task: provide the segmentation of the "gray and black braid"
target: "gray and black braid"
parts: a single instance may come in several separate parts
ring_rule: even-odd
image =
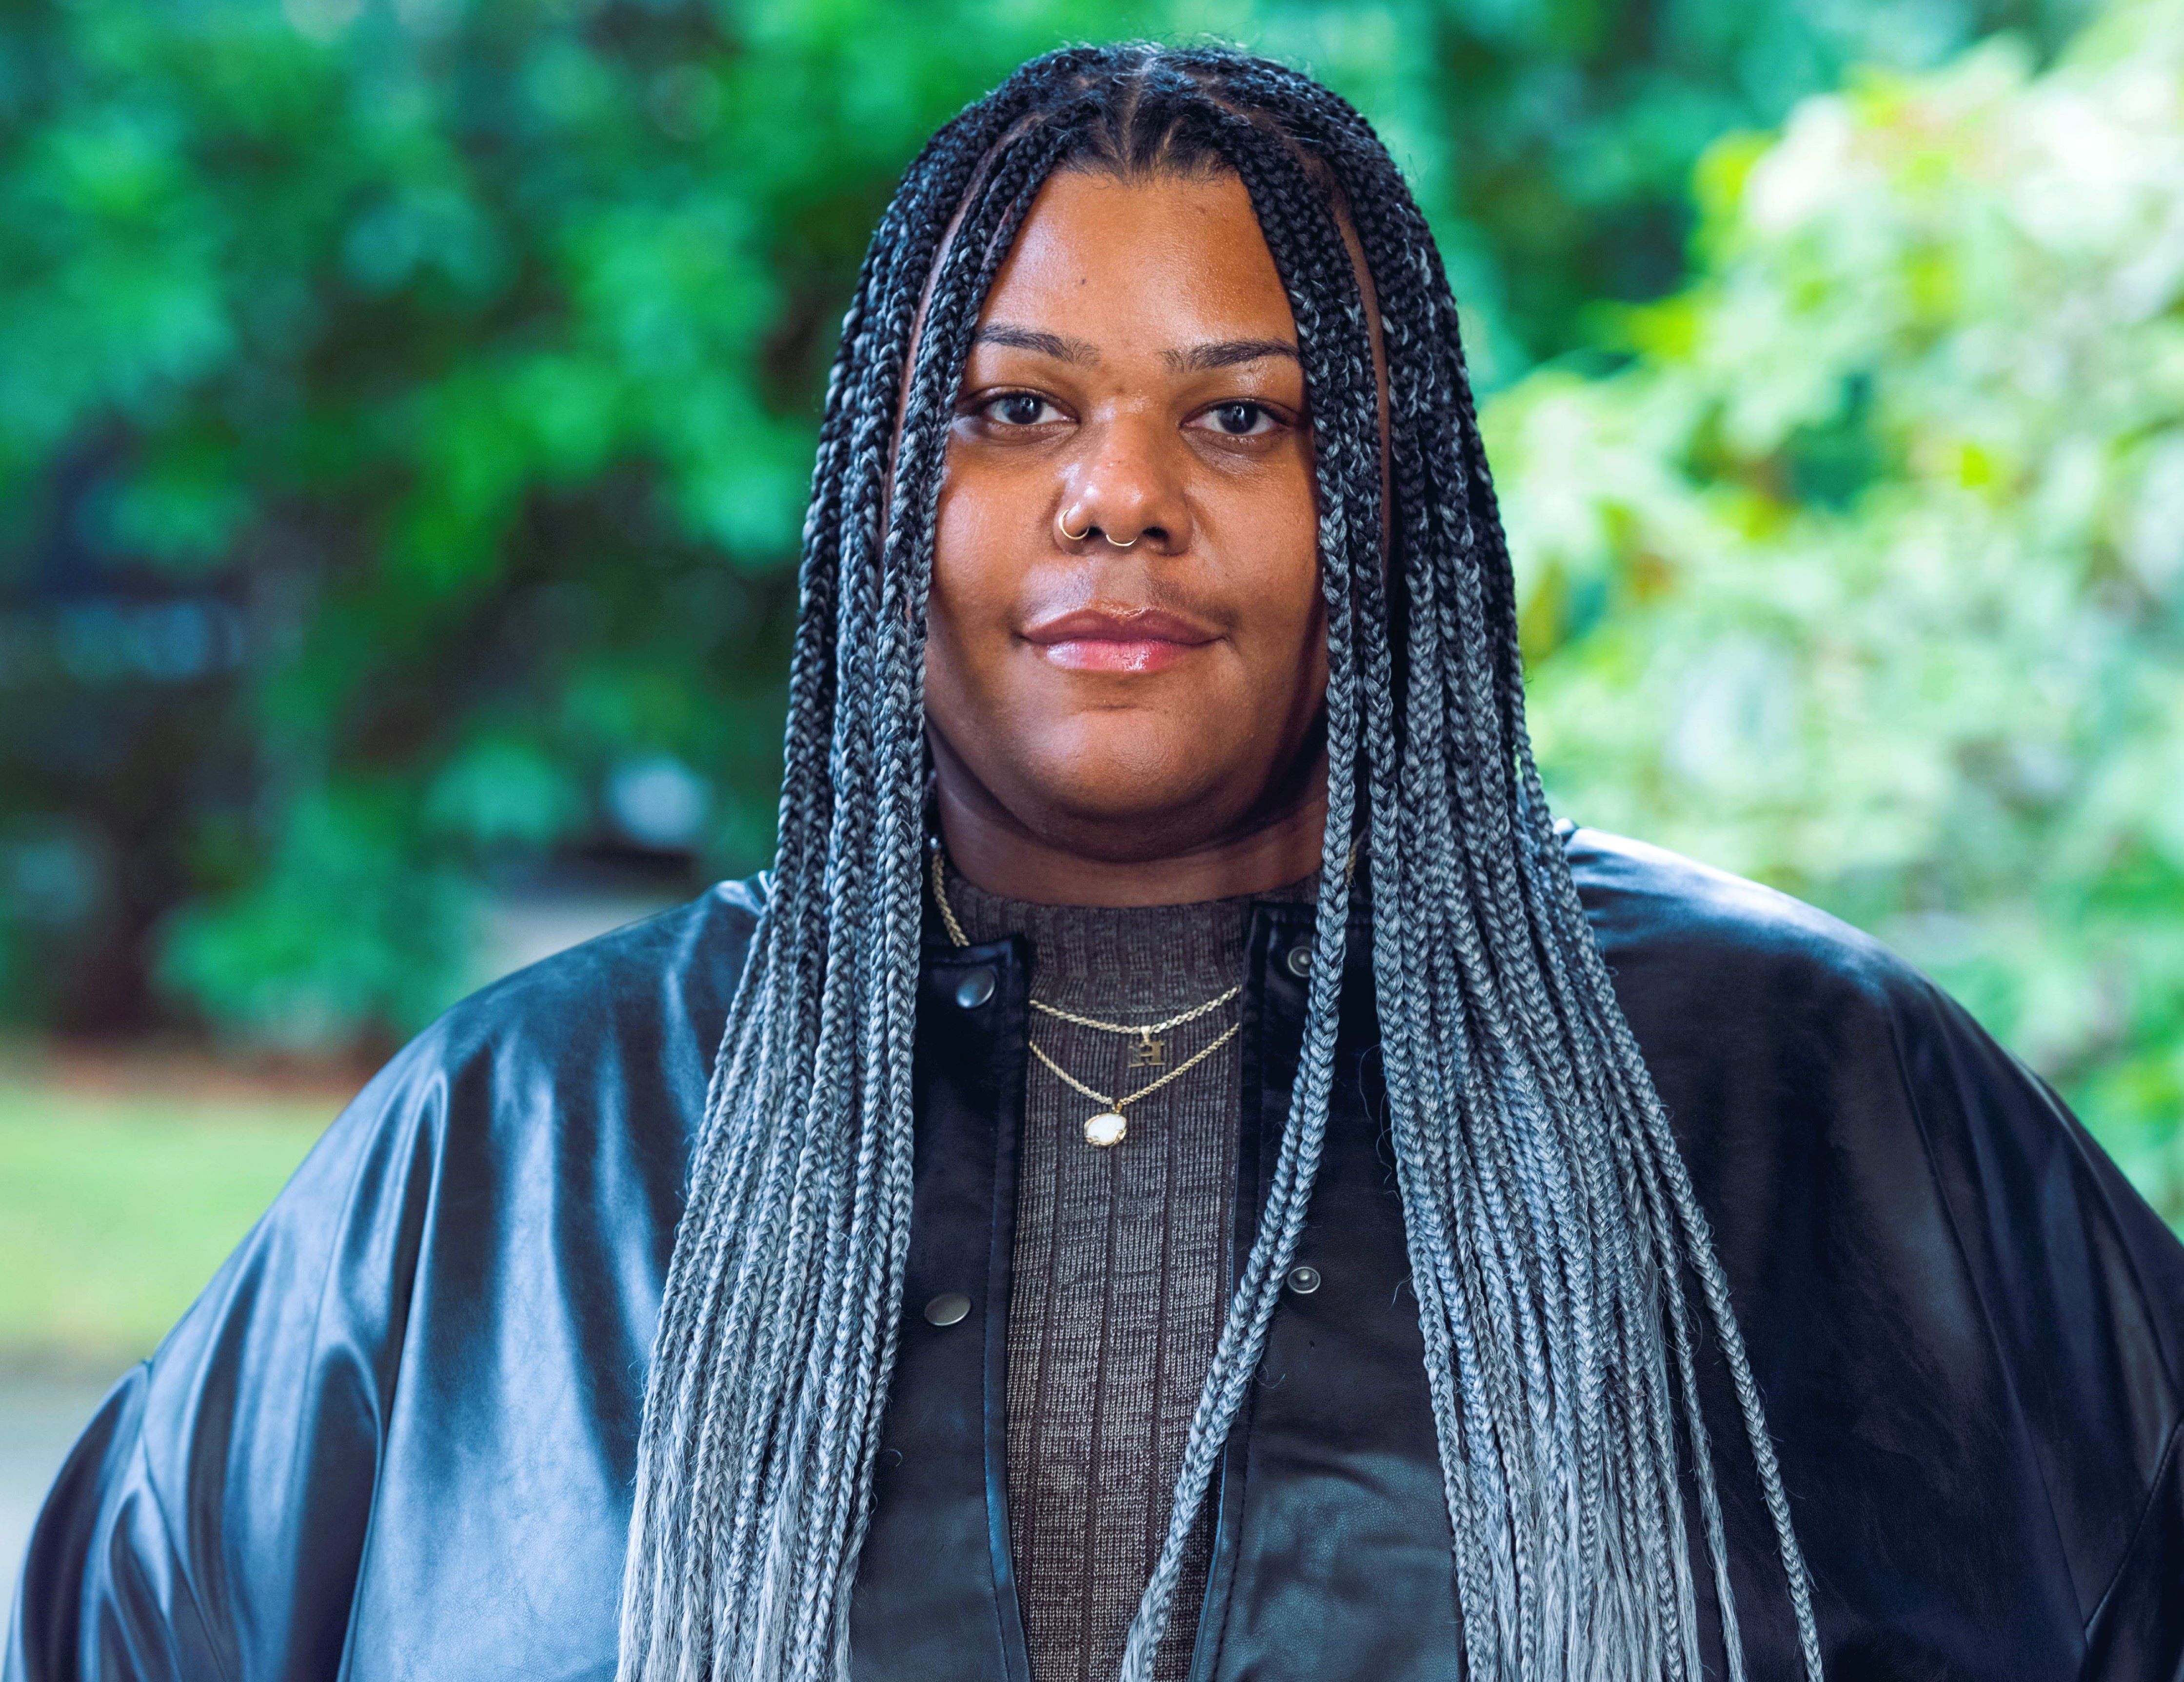
[[[830,383],[805,537],[777,863],[716,1068],[654,1349],[622,1601],[623,1682],[807,1682],[847,1674],[846,1618],[900,1318],[911,1196],[911,1055],[921,914],[924,619],[947,433],[978,311],[1034,195],[1056,167],[1241,176],[1295,312],[1313,430],[1328,633],[1329,802],[1306,1037],[1281,1151],[1184,1455],[1169,1533],[1130,1633],[1123,1677],[1144,1682],[1165,1629],[1184,1545],[1247,1390],[1307,1210],[1328,1115],[1354,838],[1362,837],[1391,1130],[1447,1495],[1464,1674],[1479,1682],[1700,1682],[1697,1615],[1679,1468],[1691,1473],[1731,1677],[1744,1672],[1693,1344],[1710,1327],[1732,1379],[1812,1682],[1822,1674],[1808,1581],[1758,1395],[1702,1212],[1585,921],[1541,791],[1525,731],[1513,584],[1440,257],[1390,158],[1355,109],[1297,72],[1226,50],[1132,46],[1066,50],[1034,61],[940,131],[907,172],[866,257]],[[1362,249],[1386,359],[1386,452],[1372,332],[1344,226]]]

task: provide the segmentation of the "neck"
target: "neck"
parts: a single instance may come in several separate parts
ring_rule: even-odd
[[[1033,827],[1001,807],[986,791],[950,774],[944,761],[935,789],[940,830],[955,870],[989,894],[1032,903],[1121,908],[1182,904],[1274,891],[1317,871],[1320,863],[1327,810],[1323,761],[1290,798],[1273,803],[1226,833],[1156,846],[1142,857],[1115,844],[1117,827],[1092,824]],[[1132,840],[1148,835],[1149,826],[1135,819],[1126,827]]]

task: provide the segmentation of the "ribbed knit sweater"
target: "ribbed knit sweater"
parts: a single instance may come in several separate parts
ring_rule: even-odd
[[[1087,1144],[1082,1127],[1098,1106],[1028,1058],[1009,1331],[1007,1472],[1015,1567],[1034,1682],[1108,1682],[1169,1522],[1173,1482],[1225,1310],[1240,1092],[1240,1042],[1236,1039],[1125,1113],[1128,1136],[1112,1149]],[[1000,900],[950,875],[950,899],[972,941],[1023,934],[1032,947],[1032,997],[1082,1014],[1129,1024],[1157,1020],[1221,994],[1241,981],[1250,900],[1138,909],[1049,907]],[[1072,1075],[1106,1095],[1128,1094],[1164,1070],[1132,1066],[1135,1042],[1034,1013],[1030,1038]],[[1178,1682],[1186,1674],[1204,1591],[1211,1532],[1209,1509],[1195,1533],[1155,1675]],[[1172,1068],[1240,1020],[1240,999],[1166,1035],[1166,1068]]]

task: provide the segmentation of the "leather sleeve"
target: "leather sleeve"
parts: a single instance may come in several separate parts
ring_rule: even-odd
[[[2184,1682],[2184,1426],[2172,1433],[2148,1503],[2131,1532],[2126,1555],[2091,1625],[2082,1682]]]
[[[340,1674],[571,1674],[555,1642],[610,1653],[645,1364],[706,1081],[760,902],[752,889],[724,886],[692,903],[536,964],[460,1003],[396,1057],[334,1122],[269,1210],[152,1358],[119,1384],[71,1455],[33,1531],[0,1676],[7,1682],[117,1682],[128,1679],[275,1682]],[[434,1584],[454,1628],[432,1625],[419,1584]]]
[[[2184,1416],[2184,1249],[2055,1094],[1990,1039],[1953,1001],[1925,987],[1918,1008],[1897,1013],[1907,1075],[1954,1228],[2029,1428],[2058,1532],[2087,1623],[2083,1682],[2139,1682],[2184,1677],[2184,1482],[2180,1482],[2180,1423]]]
[[[348,1107],[158,1352],[118,1384],[70,1458],[40,1517],[28,1550],[6,1670],[8,1682],[332,1675],[341,1659],[349,1593],[365,1543],[384,1416],[399,1371],[403,1321],[448,1096],[438,1032],[414,1043]]]
[[[1569,845],[1590,919],[1713,1226],[1806,1555],[1831,1675],[2079,1678],[2090,1682],[2177,1677],[2184,1645],[2184,1518],[2176,1440],[2184,1397],[2184,1249],[2059,1099],[1933,984],[1872,941],[1797,902],[1634,842],[1579,830]],[[1769,1567],[1736,1582],[1748,1638],[1780,1646],[1779,1579]],[[1732,1523],[1743,1522],[1749,1463],[1736,1430],[1715,1432]],[[1735,1397],[1702,1355],[1709,1413],[1733,1420]]]

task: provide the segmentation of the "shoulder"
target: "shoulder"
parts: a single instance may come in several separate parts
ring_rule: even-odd
[[[712,1063],[762,902],[760,883],[723,884],[691,902],[578,945],[502,979],[454,1005],[399,1051],[347,1105],[163,1350],[159,1367],[191,1369],[214,1353],[238,1315],[286,1361],[326,1338],[325,1300],[339,1302],[338,1333],[352,1348],[390,1351],[401,1336],[402,1305],[416,1293],[492,1270],[488,1260],[522,1248],[538,1231],[582,1229],[595,1249],[663,1243],[679,1212],[684,1165],[700,1121]]]
[[[352,1210],[431,1195],[542,1204],[577,1193],[591,1165],[611,1160],[643,1165],[666,1187],[675,1187],[700,1121],[711,1068],[763,904],[766,880],[721,883],[694,899],[577,944],[491,983],[452,1006],[397,1053],[343,1110],[274,1210],[275,1217],[339,1198]]]
[[[2014,1155],[2093,1148],[2051,1093],[1933,981],[1875,939],[1793,897],[1641,842],[1580,828],[1567,839],[1572,875],[1624,1014],[1678,1130],[1705,1155],[1797,1131],[1869,1162],[1890,1159],[1892,1171],[1909,1172],[1921,1158],[1942,1184],[1964,1192],[1965,1178]]]
[[[765,876],[718,884],[694,899],[571,947],[491,983],[453,1005],[394,1054],[337,1118],[315,1156],[354,1169],[385,1156],[399,1142],[441,1154],[465,1138],[493,1137],[501,1155],[515,1141],[572,1132],[665,1130],[658,1144],[673,1150],[686,1143],[764,902]]]
[[[1991,1493],[2031,1467],[2030,1494],[2091,1618],[2150,1501],[2169,1502],[2160,1537],[2140,1540],[2145,1584],[2170,1579],[2184,1545],[2184,1482],[2171,1450],[2184,1409],[2184,1250],[2052,1091],[1916,968],[1870,937],[1791,897],[1638,842],[1580,829],[1566,838],[1574,878],[1624,1012],[1678,1137],[1733,1290],[1791,1474],[1880,1511],[1896,1500],[1905,1455]],[[1841,1573],[1869,1532],[1848,1525],[1836,1557],[1825,1505],[1810,1507],[1811,1545]],[[1910,1480],[1938,1512],[1954,1496]]]
[[[1792,897],[1651,845],[1579,827],[1567,835],[1567,853],[1583,908],[1612,972],[1642,970],[1652,982],[1733,1002],[1783,1003],[1802,999],[1836,1007],[1861,1002],[1875,1007],[1919,1003],[1934,997],[1932,986],[1914,967],[1869,935]]]
[[[1829,1091],[1854,1073],[1860,1091],[1901,1088],[1911,1047],[1933,1038],[1977,1041],[2008,1067],[2011,1082],[2031,1081],[1945,993],[1913,964],[1871,936],[1792,897],[1646,844],[1581,828],[1568,836],[1568,854],[1580,898],[1629,1023],[1666,1099],[1676,1090],[1763,1079],[1801,1090]]]
[[[556,1065],[580,1060],[606,1041],[641,1037],[716,1011],[724,1016],[765,902],[767,880],[763,874],[744,880],[718,883],[697,898],[573,946],[480,989],[448,1009],[398,1056],[395,1065],[426,1063],[438,1066],[519,1055]]]
[[[340,1261],[343,1250],[328,1239],[335,1227],[405,1234],[454,1211],[495,1208],[544,1218],[605,1166],[616,1162],[656,1182],[655,1199],[678,1197],[682,1165],[700,1120],[710,1068],[764,901],[764,878],[718,885],[694,900],[572,947],[492,983],[455,1004],[395,1053],[336,1119],[230,1266],[259,1257],[292,1278]],[[395,1254],[367,1245],[384,1262]]]
[[[1755,1187],[1754,1161],[1797,1162],[1805,1187],[1841,1193],[1831,1221],[1884,1209],[1908,1221],[1923,1186],[1939,1232],[1975,1280],[1997,1325],[2020,1321],[2025,1305],[2077,1276],[2087,1296],[2136,1323],[2152,1370],[2184,1389],[2184,1250],[2057,1096],[1931,980],[1870,936],[1789,897],[1638,842],[1579,829],[1568,838],[1572,871],[1627,1020],[1700,1180],[1717,1186],[1724,1224],[1734,1228]]]

